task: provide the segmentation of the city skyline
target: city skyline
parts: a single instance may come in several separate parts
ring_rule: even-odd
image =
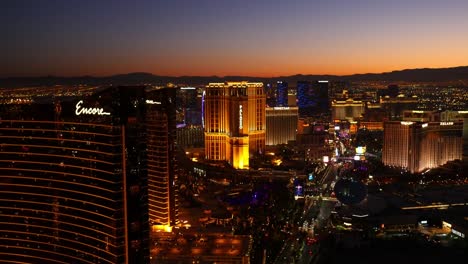
[[[467,38],[463,33],[468,24],[468,18],[462,13],[468,6],[466,2],[456,0],[447,2],[431,1],[395,1],[390,2],[360,1],[329,1],[325,3],[314,1],[286,3],[278,1],[196,1],[138,1],[134,3],[119,1],[94,3],[90,1],[68,1],[64,3],[49,1],[15,1],[4,5],[6,14],[2,17],[2,24],[8,25],[1,30],[6,40],[0,44],[4,59],[0,65],[0,77],[39,76],[53,75],[60,76],[106,76],[131,72],[147,72],[159,75],[176,76],[217,76],[240,75],[267,77],[300,74],[322,74],[345,75],[359,73],[374,73],[413,68],[424,68],[453,67],[468,64]]]
[[[1,3],[0,80],[0,263],[49,263],[164,264],[181,263],[270,264],[401,263],[439,263],[452,259],[465,259],[468,246],[468,66],[468,0],[236,0],[66,0],[8,0]]]
[[[440,258],[423,259],[436,250],[440,257],[463,255],[466,251],[466,214],[467,188],[466,165],[468,118],[466,88],[444,84],[427,93],[427,85],[415,83],[382,85],[323,80],[298,82],[298,87],[287,93],[287,103],[282,102],[285,95],[277,86],[260,82],[219,82],[196,88],[188,84],[150,85],[52,85],[40,87],[1,88],[0,105],[0,177],[1,225],[5,231],[0,237],[1,259],[8,262],[19,261],[61,263],[190,263],[194,262],[213,263],[341,263],[332,260],[343,252],[342,239],[361,237],[353,243],[360,255],[345,253],[348,262],[381,247],[388,253],[387,243],[403,246],[406,261],[409,254],[426,263],[440,263]],[[402,255],[395,247],[389,257],[378,254],[373,258],[380,260]],[[268,98],[272,107],[266,108]]]

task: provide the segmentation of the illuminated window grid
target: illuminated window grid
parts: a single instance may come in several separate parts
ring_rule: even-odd
[[[236,167],[236,162],[243,160],[243,167],[248,167],[248,159],[240,157],[236,157],[236,155],[247,155],[235,144],[239,144],[244,140],[235,140],[235,138],[263,134],[263,139],[259,136],[248,140],[248,148],[250,153],[262,151],[264,147],[264,136],[265,116],[264,111],[266,100],[263,90],[263,84],[259,83],[235,82],[229,82],[225,83],[210,83],[206,88],[205,106],[204,113],[205,113],[204,120],[208,120],[205,127],[205,155],[207,159],[214,160],[226,160]],[[240,113],[242,113],[243,126],[240,126],[235,120],[240,120]],[[242,112],[238,110],[240,105],[244,106]]]
[[[147,148],[148,162],[148,201],[150,222],[154,224],[160,224],[170,226],[177,222],[177,210],[176,191],[171,182],[177,180],[174,165],[170,166],[171,152],[169,151],[170,137],[175,135],[169,131],[169,125],[168,127],[169,118],[167,114],[157,110],[152,110],[148,112],[147,122],[148,136]]]
[[[92,136],[107,137],[112,142],[116,138],[113,134],[85,132],[80,133],[79,129],[84,127],[83,123],[60,122],[78,126],[75,131],[53,129],[55,122],[2,120],[3,124],[11,127],[0,126],[2,141],[8,143],[2,145],[2,150],[0,154],[1,174],[0,181],[4,182],[14,177],[16,183],[5,182],[4,186],[11,186],[8,190],[21,189],[25,192],[8,192],[4,190],[0,191],[1,200],[7,204],[12,204],[16,203],[17,207],[2,206],[4,216],[9,209],[11,219],[22,218],[27,214],[28,223],[23,224],[13,223],[23,229],[6,228],[15,234],[19,248],[44,252],[32,257],[39,259],[46,255],[61,255],[57,259],[64,259],[66,264],[74,260],[83,263],[94,263],[98,258],[103,263],[113,263],[118,255],[115,244],[118,237],[112,237],[117,227],[105,223],[115,223],[106,216],[117,212],[114,200],[105,198],[104,194],[114,196],[118,191],[87,184],[91,181],[110,185],[115,182],[98,176],[102,174],[112,176],[115,172],[100,169],[101,164],[110,168],[115,166],[119,156],[112,152],[98,151],[95,147],[99,145],[109,150],[114,149],[119,145],[93,141]],[[47,233],[52,235],[42,235],[43,238],[55,237],[60,233],[82,238],[78,240],[72,238],[62,237],[60,244],[54,245],[46,240],[34,240],[35,235],[27,230],[32,228],[44,230],[51,229]],[[92,195],[97,203],[85,199],[90,206],[84,207],[81,199],[74,199],[70,195],[80,197]],[[91,124],[90,131],[101,128],[109,131],[110,126],[102,126]],[[79,149],[71,146],[60,146],[59,142],[66,144],[83,144]],[[45,149],[56,150],[56,154],[41,153]],[[61,138],[54,138],[46,135],[62,133]],[[22,140],[31,141],[27,144],[16,144],[8,142],[18,142]],[[0,221],[0,228],[5,227],[10,222]],[[52,186],[37,186],[42,182],[48,182]],[[37,169],[37,166],[48,166],[48,169]],[[37,209],[37,207],[50,208],[56,208],[52,210]],[[95,226],[107,231],[101,231],[90,227]],[[86,140],[80,140],[82,136],[91,136]],[[21,209],[21,214],[17,215],[13,211]],[[58,251],[48,249],[46,245],[58,249]],[[78,152],[76,157],[71,156],[72,151]],[[24,127],[26,125],[34,125],[39,128]],[[12,149],[27,148],[22,152]],[[90,163],[95,164],[96,168],[89,167]],[[50,215],[46,218],[34,215]],[[99,206],[108,203],[111,207]],[[70,254],[64,254],[65,250],[70,250]],[[92,243],[84,242],[94,240],[95,247]],[[37,198],[39,197],[46,197],[45,201]],[[69,139],[72,134],[77,139]],[[79,253],[84,257],[75,257]],[[46,136],[41,139],[40,134]],[[20,197],[25,200],[16,200]],[[59,226],[55,223],[60,220]]]

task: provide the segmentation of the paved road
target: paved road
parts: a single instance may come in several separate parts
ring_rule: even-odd
[[[278,264],[283,263],[299,263],[308,264],[312,262],[315,257],[319,255],[320,249],[320,242],[308,244],[307,239],[302,239],[300,233],[302,232],[298,229],[293,231],[290,239],[285,242],[285,244],[279,254],[274,263]],[[329,199],[320,199],[320,204],[318,198],[312,198],[304,203],[304,209],[302,217],[300,220],[299,225],[301,227],[305,220],[306,222],[311,223],[313,219],[317,219],[316,224],[316,229],[320,231],[327,227],[328,221],[335,204],[337,200]],[[311,234],[309,237],[313,237]]]

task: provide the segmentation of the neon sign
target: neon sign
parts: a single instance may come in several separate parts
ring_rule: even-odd
[[[104,109],[102,108],[90,108],[82,107],[83,101],[84,100],[79,100],[81,101],[77,102],[75,112],[76,115],[110,115],[110,113],[108,112],[104,112]]]

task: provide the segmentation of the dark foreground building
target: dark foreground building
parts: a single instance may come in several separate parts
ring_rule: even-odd
[[[166,106],[171,103],[171,96],[157,96],[162,90],[149,91],[147,87],[107,87],[103,88],[89,87],[17,89],[10,92],[2,91],[0,102],[0,231],[0,263],[45,263],[149,263],[149,209],[148,178],[162,178],[159,191],[169,198],[172,193],[171,186],[175,179],[161,176],[159,170],[168,164],[168,150],[174,142],[168,142],[167,132],[171,126],[167,121],[167,115],[159,113],[173,108]],[[170,206],[161,206],[164,211],[175,210],[173,201]],[[153,161],[149,163],[160,167],[148,169],[148,159]],[[165,120],[165,124],[157,125],[160,120]],[[161,97],[165,98],[163,102],[158,101]],[[154,160],[164,156],[164,160]],[[148,173],[149,169],[158,172]],[[160,139],[166,141],[156,143]],[[149,134],[154,136],[148,139]]]

